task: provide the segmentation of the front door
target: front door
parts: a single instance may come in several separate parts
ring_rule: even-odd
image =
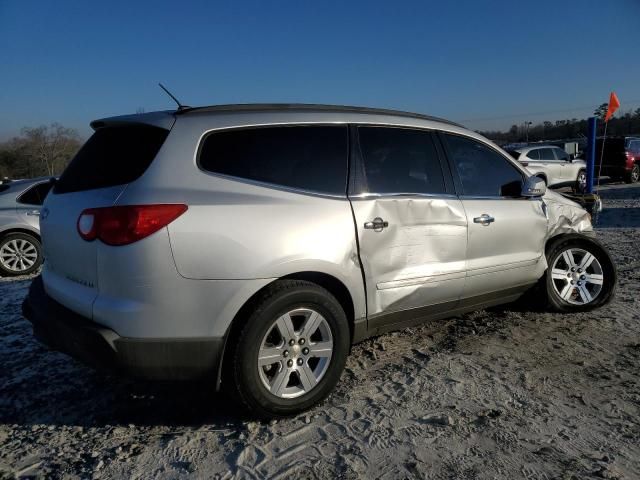
[[[572,166],[569,155],[563,149],[555,147],[553,150],[556,158],[559,163],[560,167],[560,176],[564,182],[571,180],[575,180],[577,177],[577,172],[573,171],[575,170]]]
[[[547,147],[539,149],[540,161],[546,171],[548,177],[547,182],[548,185],[554,185],[560,183],[562,178],[562,162],[558,161],[554,153],[553,148]]]
[[[466,213],[468,224],[467,271],[463,297],[467,303],[477,299],[479,303],[484,298],[516,291],[537,281],[542,275],[546,265],[543,258],[547,226],[547,220],[541,199],[532,199],[521,197],[521,189],[525,175],[504,155],[488,144],[472,138],[450,134],[442,135],[453,170],[457,188]]]
[[[461,201],[454,195],[453,184],[434,134],[425,130],[400,128],[363,126],[354,128],[352,183],[350,190],[350,199],[354,214],[366,286],[369,329],[386,329],[408,322],[418,322],[422,318],[443,309],[451,308],[457,305],[465,280],[465,257],[467,245],[467,220]]]

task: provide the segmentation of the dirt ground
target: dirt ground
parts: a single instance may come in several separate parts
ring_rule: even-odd
[[[30,279],[0,280],[0,478],[303,478],[531,479],[640,478],[640,187],[610,185],[603,192],[605,209],[598,224],[598,236],[610,249],[619,270],[619,287],[615,300],[606,308],[587,314],[552,314],[519,304],[482,311],[372,339],[354,347],[337,390],[324,404],[299,417],[265,424],[242,419],[224,397],[206,392],[201,386],[147,384],[97,373],[64,356],[41,347],[32,337],[30,325],[21,317],[20,306]]]

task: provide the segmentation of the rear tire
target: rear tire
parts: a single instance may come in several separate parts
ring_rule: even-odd
[[[631,171],[632,172],[627,173],[624,178],[625,183],[637,183],[640,179],[640,165],[636,163],[633,167]]]
[[[0,239],[0,276],[11,277],[32,274],[40,268],[43,259],[41,243],[35,236],[24,233],[10,233]]]
[[[607,304],[613,297],[617,283],[617,275],[615,267],[606,249],[597,241],[591,238],[573,234],[559,237],[547,250],[547,258],[548,268],[545,274],[545,292],[550,308],[559,312],[578,312],[589,311]]]
[[[225,357],[223,385],[251,414],[261,418],[285,417],[305,411],[325,399],[336,385],[344,368],[350,345],[350,332],[346,316],[340,304],[330,292],[311,282],[296,280],[279,280],[270,285],[252,304],[246,319],[237,319],[243,322],[243,326],[228,342],[229,353]]]

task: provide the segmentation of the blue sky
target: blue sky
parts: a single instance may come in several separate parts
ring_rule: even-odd
[[[110,115],[173,108],[172,103],[156,85],[161,80],[184,102],[191,105],[258,102],[334,103],[403,109],[446,117],[476,129],[507,128],[513,123],[588,116],[615,89],[624,109],[640,107],[640,0],[593,1],[549,0],[520,1],[376,2],[237,1],[222,3],[210,1],[34,1],[0,0],[0,140],[18,133],[22,126],[34,126],[57,121],[89,135],[88,121]]]

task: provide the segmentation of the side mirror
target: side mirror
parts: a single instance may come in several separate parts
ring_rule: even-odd
[[[524,197],[539,197],[543,196],[546,192],[547,187],[545,181],[541,178],[537,176],[531,176],[526,179],[523,185],[521,195]]]

